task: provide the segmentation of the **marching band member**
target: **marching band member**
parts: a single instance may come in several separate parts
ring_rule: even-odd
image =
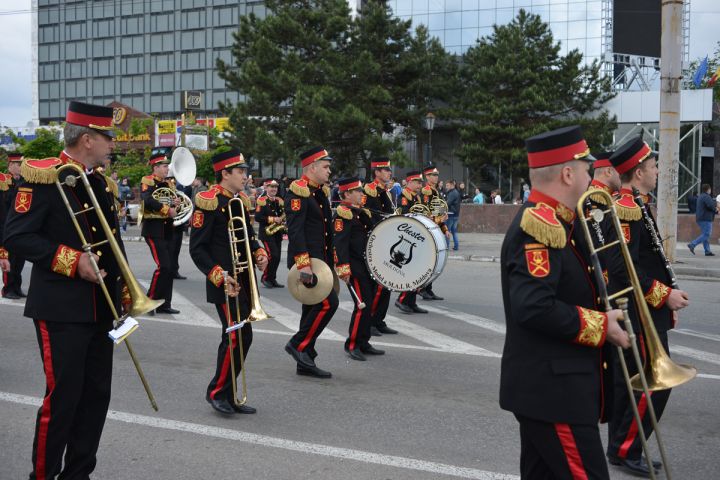
[[[580,478],[609,479],[608,467],[604,457],[598,422],[606,422],[611,411],[610,402],[613,369],[606,369],[611,358],[610,343],[630,347],[627,335],[617,323],[621,310],[599,311],[596,277],[588,272],[590,261],[587,244],[574,208],[589,183],[589,151],[580,128],[574,125],[526,139],[531,181],[534,188],[509,228],[501,249],[501,282],[507,329],[501,365],[500,404],[502,409],[513,412],[520,425],[521,450],[520,465],[522,479],[551,478],[575,479]]]
[[[165,205],[151,196],[159,188],[165,188],[174,189],[174,184],[167,180],[170,160],[162,152],[152,155],[149,162],[152,167],[152,175],[141,178],[141,195],[145,211],[152,211],[163,216],[163,218],[143,219],[141,233],[149,247],[154,261],[157,267],[152,277],[151,284],[147,294],[150,299],[164,299],[165,303],[156,309],[157,313],[170,314],[179,314],[179,310],[171,308],[173,283],[172,258],[174,247],[174,231],[173,220],[177,215],[176,208],[180,205],[181,199],[176,197],[173,207]],[[152,316],[156,312],[152,311],[147,314]]]
[[[283,199],[276,197],[279,183],[274,179],[271,179],[265,182],[266,195],[257,199],[255,219],[257,220],[259,227],[258,237],[264,246],[269,255],[269,265],[265,270],[261,280],[264,286],[270,288],[275,287],[283,289],[284,285],[278,283],[276,279],[276,275],[281,259],[281,250],[284,233],[284,229],[280,229],[275,233],[271,235],[267,234],[266,229],[271,225],[282,225],[286,217]]]
[[[332,213],[329,200],[330,192],[324,185],[328,180],[331,172],[330,167],[332,159],[322,146],[318,146],[301,154],[303,177],[291,183],[284,200],[289,241],[288,248],[288,267],[292,268],[293,262],[301,272],[312,276],[310,257],[319,259],[326,263],[330,268],[334,268]],[[332,288],[326,300],[314,305],[303,305],[299,330],[286,345],[285,349],[297,363],[297,374],[330,379],[331,373],[318,368],[314,361],[318,354],[315,348],[315,342],[329,322],[337,309],[339,303],[337,294]],[[312,284],[312,279],[300,278],[305,284]]]
[[[196,195],[189,249],[191,257],[198,268],[206,277],[206,288],[207,302],[215,304],[222,326],[221,340],[218,350],[216,373],[207,388],[206,399],[214,409],[222,413],[231,414],[235,413],[248,414],[256,413],[256,409],[246,405],[238,406],[234,403],[231,375],[230,354],[234,355],[236,377],[240,372],[240,347],[237,341],[237,331],[232,331],[233,343],[231,348],[226,330],[230,326],[247,319],[250,313],[250,285],[249,275],[254,275],[254,262],[262,271],[268,264],[267,254],[256,239],[249,213],[251,206],[249,198],[241,192],[247,180],[247,164],[237,148],[211,157],[217,184]],[[241,244],[237,250],[241,262],[249,261],[250,268],[240,274],[241,285],[237,285],[232,275],[233,270],[231,247],[228,235],[228,223],[231,217],[242,216],[245,221],[253,259],[247,259],[245,246]],[[237,309],[232,307],[228,313],[223,284],[223,271],[229,272],[228,280],[230,295],[238,302],[241,318],[237,318]],[[245,359],[252,341],[252,324],[248,322],[241,327],[242,347]],[[242,211],[238,211],[236,205],[228,206],[228,202],[238,195],[243,203]]]
[[[399,205],[401,210],[401,214],[408,214],[413,206],[417,204],[423,204],[422,199],[418,194],[422,187],[422,171],[412,171],[407,174],[407,187],[403,190],[399,200]],[[395,302],[395,306],[404,312],[409,313],[428,313],[427,311],[417,306],[416,299],[417,295],[416,291],[402,292]]]
[[[339,192],[341,201],[333,218],[334,238],[334,249],[336,260],[336,270],[340,279],[347,284],[354,306],[349,327],[349,336],[345,342],[345,350],[353,360],[366,361],[365,355],[383,355],[385,351],[376,349],[370,345],[372,309],[366,307],[370,299],[377,292],[378,286],[371,277],[364,259],[364,250],[367,236],[374,226],[376,222],[371,213],[366,209],[361,209],[360,204],[364,195],[362,183],[357,176],[339,180]],[[358,308],[358,303],[367,301],[364,309]],[[353,288],[357,298],[352,295]]]
[[[389,159],[385,157],[371,158],[371,166],[374,177],[374,181],[365,185],[364,189],[365,193],[361,204],[369,209],[391,214],[395,212],[395,206],[391,196],[386,187],[392,174]],[[385,334],[398,334],[397,330],[389,328],[384,320],[386,316],[391,297],[391,291],[377,284],[377,289],[372,298],[371,313],[371,335],[378,336]],[[382,220],[382,216],[371,212],[377,223]]]
[[[22,290],[22,272],[25,264],[25,260],[10,252],[7,259],[9,262],[9,270],[3,272],[3,282],[2,297],[10,299],[19,299],[27,296]],[[17,191],[17,185],[20,180],[23,155],[19,152],[8,152],[8,174],[5,175],[5,182],[8,189],[3,194],[6,212],[10,212],[13,207],[15,198]]]
[[[33,263],[30,286],[24,315],[33,319],[46,379],[46,395],[38,411],[33,444],[31,479],[89,478],[96,465],[96,456],[111,397],[113,342],[107,337],[115,318],[102,290],[88,254],[84,253],[80,238],[54,181],[56,169],[64,164],[74,164],[83,167],[101,210],[76,216],[86,240],[95,244],[106,239],[99,215],[104,215],[120,248],[124,251],[113,195],[108,180],[94,169],[105,164],[113,149],[113,108],[71,101],[69,105],[64,132],[65,149],[59,159],[27,160],[22,166],[22,179],[18,184],[13,209],[9,212],[5,233],[5,248]],[[128,313],[131,300],[121,280],[122,273],[109,245],[104,244],[94,248],[93,257],[97,262],[116,311]],[[79,213],[92,203],[83,183],[79,182],[73,187],[62,187],[74,211]],[[59,180],[78,173],[72,170],[62,172]]]
[[[7,215],[4,196],[8,189],[8,185],[9,177],[4,174],[0,173],[0,270],[5,274],[10,271],[10,262],[8,258],[8,252],[4,249],[3,245],[4,227]]]
[[[612,195],[620,190],[620,182],[619,175],[612,166],[609,159],[613,152],[604,152],[593,156],[597,159],[593,162],[593,180],[589,186],[588,190],[600,190]],[[610,226],[609,221],[609,216],[606,221],[602,221],[598,223],[593,222],[590,230],[594,244],[597,248],[606,242],[607,230]],[[605,198],[599,195],[592,195],[588,198],[589,206],[584,207],[589,217],[590,211],[595,209],[606,210],[608,207],[605,202]],[[603,274],[606,284],[608,283],[608,277],[606,256],[607,252],[605,249],[597,253],[600,265],[603,269]]]
[[[431,203],[433,199],[437,198],[442,199],[437,187],[439,176],[439,172],[435,165],[429,165],[424,168],[423,172],[425,177],[426,185],[421,191],[422,198],[422,202],[432,210]],[[432,289],[432,283],[430,283],[418,291],[418,294],[426,300],[443,300],[444,298],[435,294]],[[447,212],[443,217],[433,216],[431,218],[436,224],[440,226],[447,239],[451,238],[451,234],[444,222],[448,217]]]
[[[672,282],[664,263],[654,249],[651,235],[644,222],[641,208],[633,196],[632,187],[636,188],[644,198],[645,205],[649,200],[648,193],[655,188],[659,171],[657,167],[657,152],[653,151],[638,137],[623,145],[609,158],[623,185],[615,202],[623,233],[657,332],[665,351],[669,354],[667,331],[677,325],[677,310],[689,306],[689,297],[684,291],[671,288]],[[610,464],[620,465],[636,473],[649,474],[649,468],[642,452],[642,446],[630,401],[637,402],[645,433],[648,439],[654,430],[646,406],[648,401],[643,392],[635,392],[635,398],[631,399],[624,380],[619,356],[615,361],[615,409],[613,418],[608,427],[609,436],[607,454]],[[613,293],[629,286],[623,261],[616,251],[608,251],[609,292]],[[670,396],[671,389],[650,392],[658,423]],[[639,340],[638,349],[645,354],[642,345],[642,331],[635,314],[636,310],[633,296],[629,295],[629,309],[633,327]],[[624,354],[630,377],[639,372],[632,353],[628,351]],[[608,229],[608,243],[616,240],[614,229]],[[655,469],[661,466],[661,462],[653,462]],[[649,208],[647,213],[652,216]]]

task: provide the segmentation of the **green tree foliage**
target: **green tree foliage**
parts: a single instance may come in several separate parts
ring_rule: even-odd
[[[46,128],[39,128],[35,130],[36,138],[26,143],[20,150],[23,154],[24,158],[31,159],[41,159],[53,157],[58,157],[63,150],[64,144],[60,138],[61,128],[55,125],[51,125]]]
[[[510,167],[513,180],[513,199],[519,195],[521,178],[527,178],[528,166],[524,139],[529,137],[565,126],[580,124],[591,151],[602,151],[602,146],[611,144],[616,122],[601,106],[616,95],[611,92],[610,78],[602,78],[597,61],[589,66],[583,66],[583,55],[576,49],[563,56],[559,55],[560,44],[554,42],[549,26],[537,16],[522,9],[510,24],[493,27],[493,34],[480,40],[464,54],[460,77],[464,94],[459,97],[454,113],[460,121],[459,128],[462,144],[457,154],[465,166],[476,168],[501,163]]]
[[[714,53],[708,56],[707,74],[703,78],[701,84],[700,89],[712,88],[713,92],[713,102],[720,102],[720,78],[709,88],[708,85],[720,64],[720,42],[719,40]],[[693,90],[696,90],[697,88],[692,80],[704,58],[698,58],[690,63],[689,74],[685,79],[685,88]]]

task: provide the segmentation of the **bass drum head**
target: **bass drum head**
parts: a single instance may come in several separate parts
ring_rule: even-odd
[[[439,227],[428,218],[420,215],[390,216],[377,224],[368,237],[365,252],[365,258],[368,269],[373,279],[383,287],[393,291],[405,292],[419,289],[436,277],[435,275],[440,257],[437,237],[432,230],[439,231],[443,249],[446,257],[446,245]]]

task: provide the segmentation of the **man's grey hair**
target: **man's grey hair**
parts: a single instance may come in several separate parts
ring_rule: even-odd
[[[523,189],[525,190],[529,190],[529,188],[530,188],[528,184],[523,184]]]
[[[65,123],[63,131],[64,137],[64,144],[66,148],[70,148],[75,146],[84,134],[89,134],[92,136],[99,134],[96,131],[88,127],[74,124],[70,123]]]

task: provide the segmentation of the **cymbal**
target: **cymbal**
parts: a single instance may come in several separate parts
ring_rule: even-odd
[[[308,288],[304,283],[299,280],[300,272],[295,264],[289,271],[287,281],[288,288],[292,296],[301,303],[307,305],[313,305],[321,302],[327,298],[333,288],[333,276],[330,267],[320,259],[310,258],[312,271],[317,278],[317,283],[313,288]]]
[[[340,295],[340,280],[335,269],[331,269],[333,276],[333,288],[338,296]]]

